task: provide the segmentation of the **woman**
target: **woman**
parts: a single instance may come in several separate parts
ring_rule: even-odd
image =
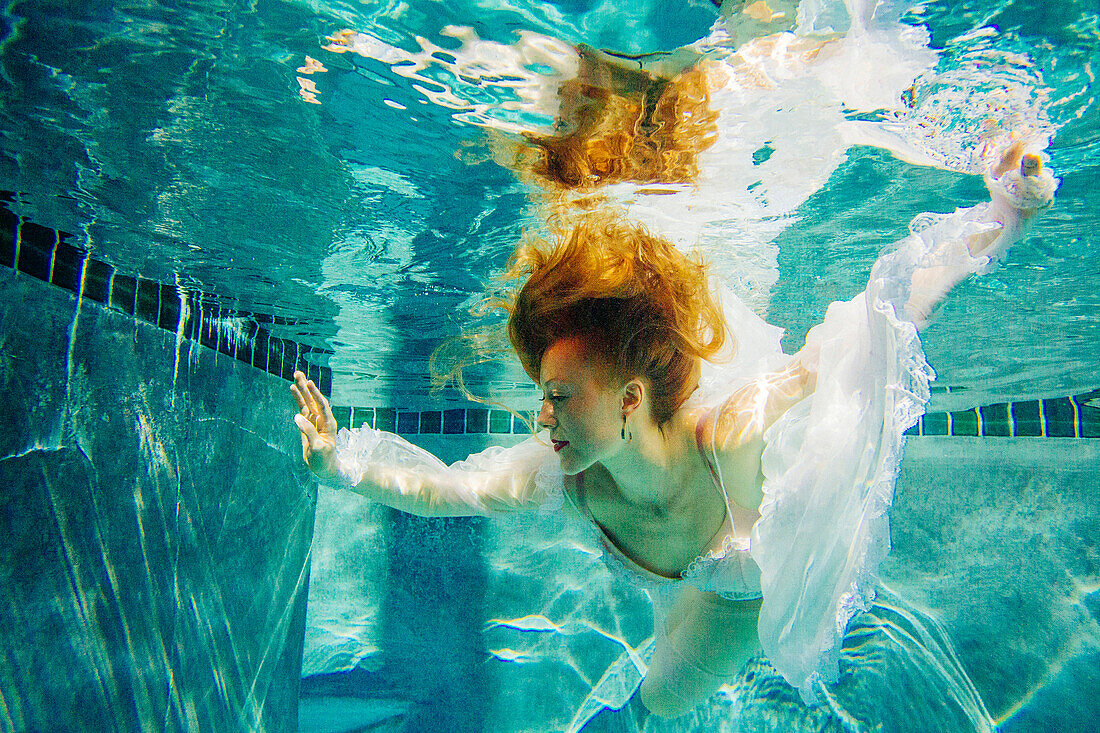
[[[789,682],[811,698],[816,685],[836,677],[836,656],[844,626],[871,598],[871,579],[888,546],[887,514],[905,430],[920,416],[931,376],[915,333],[945,293],[968,274],[983,271],[1018,235],[1020,224],[1049,202],[1057,183],[1020,141],[996,157],[987,177],[993,201],[924,225],[876,263],[868,289],[851,301],[834,304],[797,354],[786,358],[778,348],[778,334],[727,293],[717,302],[708,285],[705,266],[682,255],[671,244],[612,214],[591,212],[576,218],[555,242],[523,245],[510,262],[509,275],[524,282],[507,304],[509,337],[523,365],[545,394],[537,424],[548,433],[550,446],[535,437],[509,450],[492,449],[449,467],[397,436],[365,428],[339,433],[325,397],[299,372],[293,386],[305,460],[319,478],[395,508],[424,516],[489,514],[551,506],[562,496],[592,524],[608,556],[650,590],[657,616],[658,643],[639,693],[646,708],[662,716],[677,716],[713,693],[761,648]]]

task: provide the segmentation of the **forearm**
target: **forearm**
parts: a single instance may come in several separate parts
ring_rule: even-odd
[[[906,304],[907,317],[921,330],[927,325],[934,310],[955,287],[971,275],[982,271],[1019,238],[1023,228],[1023,222],[1017,214],[1003,211],[990,202],[963,213],[975,231],[960,239],[943,242],[928,255],[929,264],[914,271],[909,298]]]
[[[404,512],[426,517],[474,516],[521,509],[527,503],[523,494],[527,476],[497,476],[479,473],[464,473],[420,467],[407,469],[378,463],[370,465],[359,476],[359,481],[346,483],[346,488],[371,500]]]
[[[461,494],[444,485],[443,477],[422,468],[404,469],[382,464],[372,464],[359,473],[356,478],[347,476],[340,486],[363,496],[370,500],[407,513],[425,517],[468,516],[483,514],[476,505],[461,499]]]
[[[983,273],[1026,233],[1028,223],[1036,213],[1051,202],[1057,183],[1049,171],[1044,171],[1037,156],[1023,156],[1023,163],[1009,153],[1020,170],[994,167],[986,176],[986,183],[991,195],[991,201],[969,209],[957,211],[953,216],[961,220],[954,227],[932,226],[922,236],[928,237],[930,246],[922,264],[913,274],[910,295],[906,304],[907,316],[920,330],[927,324],[932,312],[950,291],[970,275]]]
[[[450,466],[446,465],[432,454],[391,433],[362,428],[353,431],[342,430],[337,441],[336,469],[338,485],[375,501],[408,513],[431,517],[480,515],[521,510],[537,506],[541,503],[534,477],[548,449],[534,441],[527,441],[509,449],[493,448]]]

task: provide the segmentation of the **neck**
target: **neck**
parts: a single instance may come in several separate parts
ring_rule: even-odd
[[[627,428],[633,433],[630,442],[624,441],[619,451],[602,461],[602,465],[608,472],[622,497],[631,504],[646,505],[658,510],[668,507],[677,496],[680,482],[676,469],[680,463],[677,459],[679,451],[670,434],[662,433],[654,423]]]

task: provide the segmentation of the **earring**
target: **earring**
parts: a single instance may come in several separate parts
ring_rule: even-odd
[[[627,417],[624,413],[623,418],[623,425],[621,431],[621,439],[626,440],[628,443],[632,441],[632,432],[628,436],[626,428],[626,423]]]

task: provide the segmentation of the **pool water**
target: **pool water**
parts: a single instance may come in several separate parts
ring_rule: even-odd
[[[883,670],[881,685],[855,676],[823,708],[805,708],[762,659],[709,705],[672,724],[645,718],[631,696],[650,629],[645,598],[606,574],[571,528],[555,519],[418,521],[318,490],[301,468],[285,377],[303,367],[331,394],[340,421],[399,431],[449,460],[524,432],[509,414],[429,391],[427,359],[438,343],[476,322],[470,312],[523,233],[542,226],[528,186],[494,160],[494,141],[554,124],[544,100],[577,43],[633,55],[713,44],[714,6],[704,0],[452,2],[65,3],[13,1],[0,13],[0,191],[4,191],[0,315],[0,519],[3,528],[4,654],[0,659],[0,729],[403,730],[839,730],[883,720],[884,729],[1094,730],[1098,714],[1097,424],[1100,352],[1100,201],[1098,197],[1100,14],[1093,0],[883,3],[907,28],[924,29],[935,59],[894,107],[843,108],[843,117],[884,129],[892,148],[857,139],[793,208],[759,220],[773,278],[759,305],[794,350],[831,302],[859,292],[876,257],[919,213],[974,205],[986,196],[973,159],[986,120],[1008,120],[1049,138],[1049,164],[1062,180],[1056,199],[995,273],[965,282],[948,299],[921,340],[938,376],[928,414],[910,440],[893,514],[894,550],[883,570],[886,588],[851,652],[852,668]],[[921,653],[941,674],[905,679],[941,695],[954,718],[904,706],[887,682]],[[538,396],[513,363],[474,373],[472,383],[520,412],[534,408]],[[720,247],[706,251],[718,272],[740,274],[738,259]],[[805,124],[777,134],[813,147],[816,129]],[[515,62],[514,49],[538,47],[541,62]],[[757,190],[737,175],[725,193]]]

